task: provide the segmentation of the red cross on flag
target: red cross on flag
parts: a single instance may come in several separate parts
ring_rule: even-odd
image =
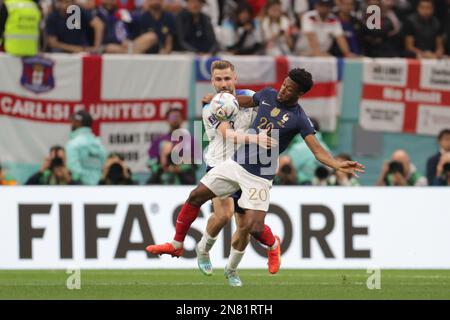
[[[401,59],[365,59],[363,69],[363,87],[359,121],[361,126],[366,130],[411,133],[416,134],[437,135],[440,130],[450,127],[450,63],[446,61]]]

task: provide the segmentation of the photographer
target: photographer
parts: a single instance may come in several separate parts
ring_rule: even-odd
[[[329,175],[330,177],[330,172],[327,167],[320,165],[315,169],[314,176],[314,177],[312,180],[312,185],[315,186],[325,186],[329,185],[328,181]]]
[[[105,165],[102,171],[102,178],[99,183],[99,185],[131,185],[135,184],[131,178],[132,174],[130,169],[126,165],[122,157],[115,153],[113,153],[108,156]]]
[[[149,166],[151,175],[146,184],[160,184],[171,185],[175,184],[188,185],[196,183],[196,166],[193,162],[195,155],[195,140],[191,137],[185,137],[182,141],[172,142],[172,137],[181,127],[184,120],[182,111],[180,109],[172,108],[166,112],[166,121],[169,128],[169,133],[160,136],[152,141],[149,151]],[[185,151],[187,155],[192,154],[189,161],[185,161],[181,164],[177,165],[172,162],[171,154],[174,147],[178,145],[182,151],[181,157]]]
[[[436,175],[432,181],[431,185],[436,186],[449,186],[450,184],[450,153],[444,153],[446,154],[442,154],[439,162],[436,169]]]
[[[340,171],[335,171],[329,176],[328,181],[328,185],[333,186],[360,186],[360,184],[357,178],[350,174],[344,173]],[[339,161],[353,161],[350,155],[342,153],[337,155],[336,158]]]
[[[175,145],[171,142],[166,141],[162,145],[160,151],[160,160],[153,170],[154,172],[146,184],[180,185],[190,185],[196,183],[196,165],[191,163],[173,164],[171,153]]]
[[[274,184],[277,185],[297,185],[297,174],[295,169],[289,156],[280,156],[279,161],[278,170],[274,179]]]
[[[450,129],[443,129],[438,135],[437,139],[439,146],[439,151],[435,154],[428,158],[426,168],[426,175],[429,182],[432,182],[436,176],[436,170],[442,154],[450,152]]]
[[[376,185],[381,186],[427,186],[427,179],[418,172],[415,166],[411,162],[408,154],[403,150],[396,150],[392,155],[390,162],[385,162],[384,164]]]
[[[2,166],[0,163],[0,186],[11,185],[16,185],[17,183],[13,178],[8,175],[6,171]]]
[[[50,151],[49,156],[45,158],[44,162],[38,172],[33,175],[27,180],[26,185],[72,185],[79,184],[79,182],[73,180],[70,172],[66,166],[66,157],[64,149],[59,145],[51,147]]]

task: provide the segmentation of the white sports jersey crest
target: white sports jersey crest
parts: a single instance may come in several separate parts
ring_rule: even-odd
[[[220,123],[211,112],[209,103],[203,107],[202,117],[205,129],[209,142],[209,144],[205,151],[205,161],[208,166],[213,167],[222,162],[230,158],[240,145],[235,145],[232,141],[228,141],[216,130]],[[256,112],[255,108],[240,108],[234,120],[230,122],[235,130],[240,130],[247,131],[256,116]],[[236,90],[236,95],[241,95],[252,96],[255,92],[251,90]]]

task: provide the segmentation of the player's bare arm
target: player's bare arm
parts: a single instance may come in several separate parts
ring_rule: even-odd
[[[253,108],[258,106],[254,103],[253,98],[252,96],[247,96],[237,95],[236,98],[238,102],[240,107],[245,108]],[[202,99],[202,103],[205,104],[210,103],[213,98],[216,94],[206,94]]]
[[[229,122],[225,121],[220,123],[220,124],[217,128],[218,132],[226,139],[231,141],[235,144],[249,144],[253,143],[257,144],[266,149],[274,147],[278,144],[277,140],[272,138],[268,136],[266,131],[263,131],[258,134],[248,134],[241,130],[234,130],[231,126]]]
[[[314,135],[311,134],[305,137],[305,141],[307,145],[314,155],[316,159],[325,165],[339,171],[352,174],[353,176],[358,177],[357,172],[364,173],[365,166],[355,161],[338,161],[328,152],[322,147]]]

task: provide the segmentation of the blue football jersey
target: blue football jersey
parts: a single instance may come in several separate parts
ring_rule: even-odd
[[[262,130],[267,129],[270,133],[271,137],[278,141],[278,146],[267,150],[254,144],[242,145],[234,154],[233,159],[251,173],[260,177],[270,180],[274,178],[277,167],[279,154],[283,152],[288,146],[296,134],[300,133],[303,138],[316,132],[312,123],[302,108],[298,103],[292,106],[285,105],[277,101],[277,96],[278,92],[272,88],[266,88],[253,95],[253,101],[259,108],[256,116],[248,133],[258,134]]]

